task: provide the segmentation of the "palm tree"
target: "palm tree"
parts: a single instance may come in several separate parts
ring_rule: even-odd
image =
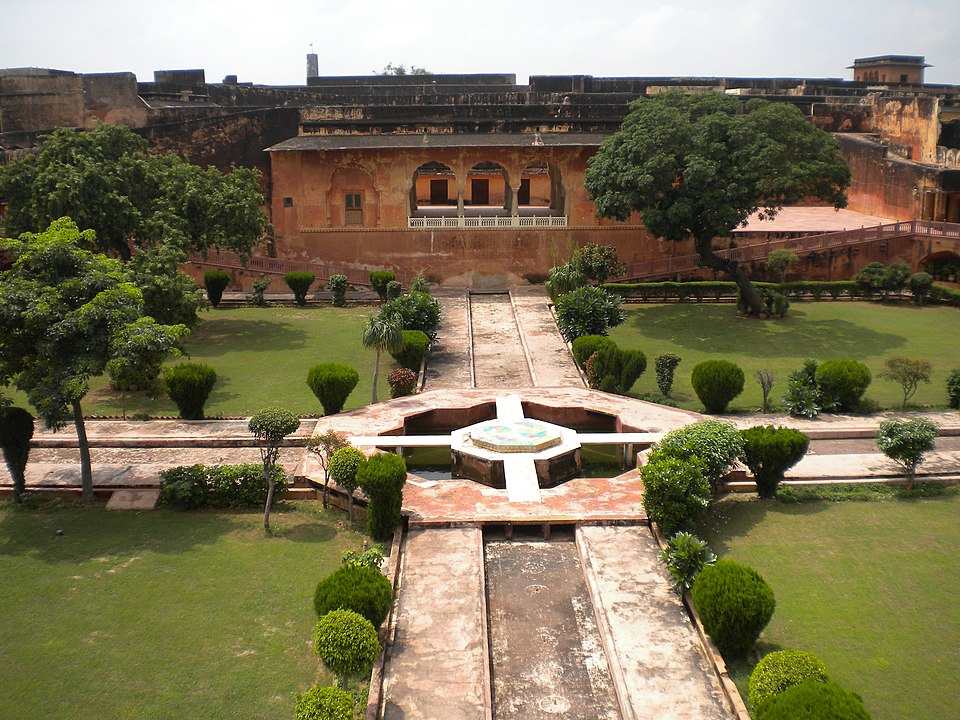
[[[377,351],[372,392],[372,403],[378,403],[377,388],[379,373],[380,355],[382,351],[395,352],[403,348],[403,330],[401,318],[395,315],[385,315],[381,314],[367,318],[363,328],[363,345],[367,348],[373,348]]]

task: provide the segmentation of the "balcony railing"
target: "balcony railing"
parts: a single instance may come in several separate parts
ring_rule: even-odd
[[[500,228],[523,227],[567,227],[567,216],[462,216],[442,217],[408,217],[408,229],[484,228],[489,227]]]

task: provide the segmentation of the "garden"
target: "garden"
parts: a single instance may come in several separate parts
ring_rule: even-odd
[[[122,512],[47,502],[29,508],[0,504],[0,570],[7,587],[0,635],[6,669],[0,703],[0,718],[181,718],[220,717],[278,719],[291,717],[296,694],[315,684],[332,685],[335,676],[323,669],[310,642],[317,619],[313,598],[318,581],[339,567],[343,552],[360,550],[365,538],[338,513],[325,511],[316,502],[289,502],[276,505],[270,536],[262,531],[262,509]]]

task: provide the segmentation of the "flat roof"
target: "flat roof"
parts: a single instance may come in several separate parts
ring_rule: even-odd
[[[436,134],[409,133],[405,134],[311,135],[295,137],[267,148],[268,152],[324,151],[368,149],[403,149],[421,147],[446,148],[477,147],[507,147],[512,148],[534,146],[536,135],[532,133],[440,133]],[[601,133],[553,133],[547,132],[539,135],[543,147],[598,147],[609,135]]]
[[[815,206],[811,207],[790,206],[782,208],[773,219],[760,220],[757,213],[748,218],[746,226],[733,230],[734,235],[741,233],[770,232],[831,232],[869,227],[896,222],[896,220],[845,209],[836,210],[832,207]]]
[[[855,58],[854,65],[848,66],[848,69],[861,67],[868,64],[913,64],[925,67],[931,67],[933,66],[925,63],[925,56],[889,55],[876,56],[863,58]]]

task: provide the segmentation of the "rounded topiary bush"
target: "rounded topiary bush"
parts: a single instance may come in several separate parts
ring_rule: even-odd
[[[306,306],[306,295],[315,280],[315,276],[312,272],[306,271],[290,271],[283,276],[285,282],[294,294],[297,306]]]
[[[824,683],[809,679],[782,692],[755,709],[755,720],[872,720],[859,697],[833,683]]]
[[[726,360],[719,359],[703,361],[694,367],[691,376],[691,382],[694,390],[708,413],[721,413],[725,411],[729,403],[742,392],[744,385],[744,374],[741,368],[734,363]]]
[[[209,301],[215,308],[219,306],[224,291],[230,282],[230,275],[225,271],[221,269],[216,269],[204,273],[204,283]]]
[[[399,350],[390,354],[398,364],[405,368],[417,373],[430,346],[430,339],[427,334],[419,330],[403,330],[403,346]]]
[[[586,362],[594,353],[603,348],[615,348],[616,345],[613,340],[603,335],[584,335],[574,339],[571,344],[572,353],[577,364],[583,369]]]
[[[363,616],[375,627],[379,627],[385,619],[389,611],[392,600],[392,588],[388,579],[376,567],[344,565],[318,583],[314,595],[314,609],[320,617],[333,610],[342,609],[351,610]]]
[[[692,588],[692,598],[705,630],[722,654],[728,658],[741,658],[753,648],[760,634],[773,615],[775,604],[773,591],[755,569],[728,559],[722,559],[702,570],[697,577]]]
[[[770,653],[762,658],[750,675],[748,689],[748,696],[753,707],[757,708],[771,698],[791,687],[810,679],[823,683],[829,682],[829,677],[824,663],[812,653],[800,650],[783,650]]]
[[[434,298],[427,293],[411,291],[387,302],[381,308],[381,315],[399,315],[404,330],[419,330],[428,336],[431,340],[435,338],[437,330],[441,323],[441,307],[439,301]]]
[[[836,408],[841,411],[855,410],[872,379],[870,371],[864,363],[850,359],[842,358],[822,361],[817,368],[815,376],[816,383],[820,393],[823,398],[836,404]]]
[[[361,615],[349,610],[342,609],[332,611],[322,616],[315,627],[314,640],[314,650],[326,667],[341,678],[341,687],[346,690],[347,680],[349,676],[369,673],[380,652],[380,647],[377,632],[373,625]]]
[[[297,695],[295,709],[295,720],[353,720],[354,714],[354,703],[353,698],[348,692],[335,687],[316,685],[304,693]]]
[[[705,474],[703,464],[695,458],[683,459],[672,457],[663,457],[656,459],[652,458],[648,463],[640,468],[640,475],[643,485],[642,504],[650,520],[657,523],[663,533],[668,534],[687,526],[709,505],[711,494],[709,482]]]
[[[368,276],[371,286],[378,295],[382,301],[387,299],[387,287],[390,282],[395,281],[395,275],[392,271],[379,270],[377,271],[371,271]]]
[[[743,453],[739,456],[750,469],[756,481],[758,495],[763,498],[772,498],[776,496],[779,483],[783,480],[785,472],[803,458],[809,446],[809,438],[803,433],[794,429],[770,426],[757,426],[740,431],[744,441]]]
[[[577,338],[586,335],[604,335],[612,328],[622,323],[626,317],[621,305],[622,301],[621,297],[596,286],[586,286],[577,288],[559,297],[555,304],[555,309],[558,329],[566,341],[571,342]]]
[[[308,372],[307,383],[311,390],[320,402],[324,410],[324,415],[332,415],[340,412],[348,397],[359,382],[359,375],[356,370],[346,365],[338,363],[320,363],[310,368]]]
[[[404,397],[413,394],[417,386],[417,375],[412,371],[403,367],[394,370],[389,374],[387,380],[390,387],[391,398],[395,398]]]
[[[210,366],[199,363],[183,363],[164,369],[164,386],[169,397],[178,407],[180,418],[188,420],[202,420],[204,416],[204,407],[217,378],[215,370]]]

